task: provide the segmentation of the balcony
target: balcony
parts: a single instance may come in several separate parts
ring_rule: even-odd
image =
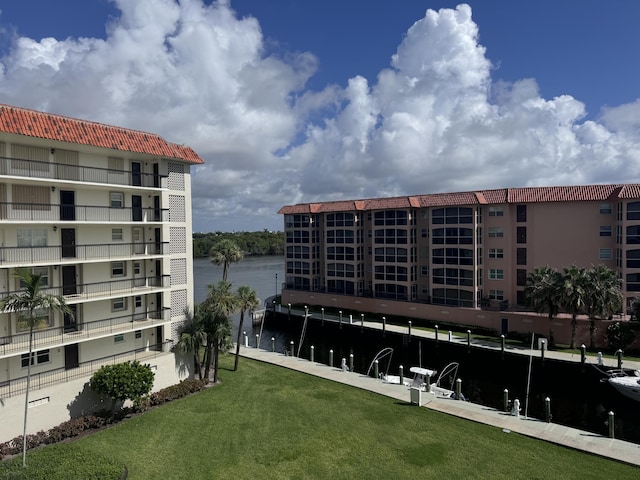
[[[29,160],[6,158],[0,158],[0,175],[58,180],[104,184],[135,186],[154,188],[166,188],[166,176],[135,171],[113,170],[102,168],[80,166]]]
[[[157,311],[141,312],[113,318],[108,318],[90,322],[68,324],[39,330],[33,330],[33,351],[71,343],[77,343],[128,331],[144,329],[169,321],[170,308],[164,308]],[[0,358],[28,352],[29,338],[29,332],[23,332],[0,338]]]
[[[143,363],[167,354],[171,342],[158,343],[147,348],[142,348],[86,362],[79,363],[77,367],[68,369],[64,367],[44,372],[31,375],[30,382],[30,391],[44,388],[50,386],[67,382],[74,379],[90,376],[100,368],[105,365],[111,365],[136,360]],[[6,398],[22,394],[26,391],[26,376],[0,382],[0,398]]]
[[[0,247],[0,264],[4,267],[32,265],[43,265],[47,263],[75,263],[79,261],[133,259],[167,254],[169,242],[141,242],[139,243],[97,244],[77,245],[60,245],[37,247]]]
[[[103,282],[56,286],[41,288],[41,292],[53,295],[63,295],[67,303],[77,303],[82,300],[92,300],[103,298],[144,294],[169,288],[170,284],[170,275],[163,275],[159,276],[133,278]],[[20,293],[23,291],[6,292],[0,295],[1,299],[13,293]]]
[[[169,209],[164,209],[153,207],[125,207],[117,208],[105,206],[80,206],[61,204],[49,204],[0,202],[0,219],[8,221],[23,222],[57,222],[61,221],[70,222],[111,222],[116,223],[137,222],[144,223],[165,222],[169,221]]]

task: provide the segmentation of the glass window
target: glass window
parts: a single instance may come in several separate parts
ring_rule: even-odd
[[[31,361],[31,366],[38,364],[48,363],[50,360],[50,349],[42,350],[36,352],[36,351],[32,352]],[[28,366],[29,360],[29,354],[21,354],[21,365],[24,369]]]
[[[519,222],[526,222],[527,220],[527,205],[517,205],[516,210],[516,221]]]
[[[611,214],[612,212],[612,204],[610,203],[601,203],[599,209],[600,213],[603,214]]]
[[[603,248],[599,249],[599,259],[602,260],[609,260],[613,258],[613,253],[611,248]]]
[[[627,220],[640,220],[640,202],[629,202],[627,205]]]
[[[517,248],[517,265],[526,265],[527,263],[527,249],[525,248]]]
[[[123,208],[124,206],[124,194],[121,192],[110,192],[110,207],[113,208]]]
[[[608,237],[612,236],[612,227],[610,226],[600,226],[600,236],[608,236]]]
[[[492,248],[490,249],[489,250],[489,258],[496,259],[504,258],[504,250],[501,248]]]
[[[489,279],[496,280],[500,280],[504,279],[504,270],[502,269],[489,269]]]
[[[502,227],[489,227],[489,237],[492,238],[500,238],[504,237],[504,228]]]
[[[123,239],[123,229],[121,228],[113,228],[112,231],[112,241],[122,241]]]
[[[527,227],[517,227],[516,236],[517,234],[517,243],[527,243]]]
[[[47,228],[17,228],[17,247],[36,247],[47,246]]]
[[[112,276],[115,277],[122,277],[126,275],[125,262],[121,261],[117,261],[119,262],[112,262],[111,264]]]
[[[114,343],[121,343],[125,341],[124,335],[123,334],[119,334],[114,336]]]
[[[116,298],[112,299],[112,310],[115,311],[121,311],[126,309],[126,299],[123,297],[118,297],[120,298]]]
[[[489,290],[489,299],[496,300],[504,300],[504,291],[500,290]]]
[[[520,286],[526,286],[527,277],[527,273],[526,269],[517,269],[517,285]]]
[[[489,216],[502,216],[504,215],[504,211],[503,207],[496,206],[493,206],[489,207]]]

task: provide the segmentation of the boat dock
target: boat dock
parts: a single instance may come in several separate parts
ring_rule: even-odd
[[[447,414],[492,426],[567,447],[634,465],[640,466],[640,445],[532,418],[517,416],[486,406],[448,398],[438,398],[424,392],[421,396],[421,406]],[[404,385],[390,384],[369,376],[314,362],[301,358],[251,347],[242,346],[240,350],[241,356],[259,361],[276,365],[352,386],[410,403],[411,402],[410,389]],[[547,357],[573,361],[581,361],[581,354],[574,355],[558,352],[546,352]],[[406,334],[408,329],[395,326],[387,326],[387,330]],[[417,337],[434,337],[434,332],[414,331]],[[454,337],[450,341],[467,342],[466,338]],[[640,368],[631,362],[625,362],[625,367]],[[499,349],[501,345],[485,345],[485,348]],[[523,354],[530,355],[530,349],[519,349]],[[380,324],[376,323],[374,328],[380,328]],[[448,341],[448,335],[441,341]],[[509,346],[510,351],[516,347]]]

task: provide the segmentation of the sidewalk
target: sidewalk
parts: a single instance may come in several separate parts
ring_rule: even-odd
[[[640,466],[640,445],[595,434],[531,418],[518,417],[481,405],[450,399],[438,398],[423,392],[422,403],[427,408],[470,420],[482,423],[579,450],[631,464]],[[385,383],[377,379],[356,373],[344,372],[339,368],[332,367],[295,357],[242,346],[239,353],[244,357],[287,368],[370,391],[406,402],[410,402],[410,393],[408,387]]]

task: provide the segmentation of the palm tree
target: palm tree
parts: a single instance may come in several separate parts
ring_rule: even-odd
[[[194,366],[200,380],[202,380],[203,376],[202,367],[200,359],[200,348],[206,344],[206,334],[204,328],[203,316],[198,304],[195,308],[195,313],[193,313],[186,307],[184,311],[186,319],[179,332],[179,338],[174,348],[175,351],[186,353],[193,353],[194,361]]]
[[[259,300],[256,291],[252,288],[248,286],[240,286],[237,291],[237,297],[240,314],[240,319],[237,336],[235,361],[234,366],[234,371],[237,371],[239,356],[241,336],[245,313],[247,310],[252,311],[259,305]]]
[[[588,281],[585,269],[574,264],[568,267],[564,267],[562,297],[562,305],[566,311],[572,315],[572,326],[571,343],[570,348],[575,348],[575,339],[577,327],[577,315],[581,312],[585,310],[587,297],[587,285]]]
[[[33,356],[33,332],[35,328],[41,325],[43,318],[52,313],[57,311],[73,317],[73,311],[66,303],[63,296],[48,294],[42,291],[43,284],[42,275],[33,273],[30,269],[23,268],[15,270],[15,275],[24,286],[22,292],[10,294],[0,301],[0,310],[4,312],[17,312],[18,321],[29,328],[29,340],[27,370],[24,415],[23,438],[23,467],[26,467],[27,431],[27,423],[31,367]]]
[[[621,288],[622,281],[616,272],[603,265],[598,265],[590,269],[586,272],[587,280],[586,310],[590,321],[590,348],[595,349],[596,318],[609,318],[615,313],[621,311],[623,300],[623,294]]]
[[[242,260],[243,256],[242,252],[236,243],[229,239],[222,239],[214,244],[209,251],[209,257],[211,262],[216,265],[223,265],[223,273],[222,280],[226,281],[230,263],[235,263]]]
[[[238,308],[238,300],[235,294],[231,289],[231,283],[225,280],[221,280],[216,284],[212,284],[208,285],[209,292],[204,302],[202,302],[204,328],[207,338],[207,347],[205,353],[205,378],[209,379],[210,367],[213,360],[214,363],[214,374],[213,381],[217,383],[218,363],[218,356],[221,348],[225,348],[228,340],[231,335],[231,316]]]
[[[545,266],[536,268],[529,274],[525,288],[525,294],[528,305],[532,307],[537,313],[542,313],[547,312],[550,324],[552,319],[558,314],[561,300],[562,278],[561,274],[556,269],[549,266]],[[551,330],[549,336],[550,342],[553,336]]]

